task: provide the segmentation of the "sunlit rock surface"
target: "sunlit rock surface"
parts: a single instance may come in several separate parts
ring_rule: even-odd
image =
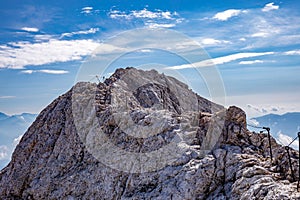
[[[7,199],[199,199],[300,199],[300,194],[296,191],[298,175],[298,152],[290,149],[293,171],[290,170],[285,149],[272,138],[273,156],[273,164],[270,160],[269,145],[267,135],[260,133],[252,133],[246,129],[246,114],[240,109],[233,106],[226,109],[203,98],[194,93],[182,82],[154,71],[144,71],[131,68],[117,70],[105,83],[78,83],[68,92],[58,98],[42,111],[23,137],[13,154],[11,162],[0,173],[0,199]]]

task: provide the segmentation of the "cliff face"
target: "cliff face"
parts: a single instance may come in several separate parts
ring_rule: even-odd
[[[226,109],[203,98],[192,92],[186,85],[171,77],[164,76],[154,71],[142,71],[131,68],[118,70],[103,83],[96,84],[88,83],[78,83],[68,92],[58,98],[43,110],[25,134],[17,147],[9,165],[0,172],[0,199],[143,199],[300,199],[300,194],[296,190],[297,183],[293,179],[285,149],[272,138],[273,156],[273,163],[270,163],[268,137],[264,134],[252,133],[247,130],[245,112],[234,106]],[[297,159],[300,154],[291,149],[291,159],[293,166],[293,172],[297,177],[298,171]]]

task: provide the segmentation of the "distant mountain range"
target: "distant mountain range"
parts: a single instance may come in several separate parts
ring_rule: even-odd
[[[252,118],[253,121],[253,119],[258,122],[260,126],[266,126],[271,128],[271,133],[272,131],[275,135],[279,132],[281,132],[292,137],[295,137],[300,129],[300,112],[295,112],[291,113],[287,113],[282,115],[272,114],[265,115],[260,117]]]
[[[3,120],[9,118],[9,116],[1,112],[0,113],[0,120]]]
[[[255,124],[258,126],[261,126],[270,127],[272,135],[278,140],[283,143],[286,143],[296,137],[298,132],[300,131],[300,112],[291,112],[293,113],[288,113],[281,115],[274,114],[270,114],[259,117],[257,117],[250,119],[250,123]],[[247,127],[251,130],[259,131],[250,127]],[[299,145],[298,144],[294,144],[294,147],[296,147],[295,145]]]
[[[0,169],[1,169],[9,162],[11,155],[12,152],[14,148],[21,136],[25,133],[27,129],[32,123],[35,119],[37,115],[36,114],[24,113],[17,115],[8,115],[4,113],[0,112]]]

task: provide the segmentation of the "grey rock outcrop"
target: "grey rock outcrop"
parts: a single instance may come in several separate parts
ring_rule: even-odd
[[[105,83],[96,84],[88,83],[78,83],[68,92],[58,98],[42,111],[23,137],[13,154],[11,162],[0,173],[0,199],[7,199],[300,199],[300,193],[296,191],[297,183],[292,175],[298,176],[298,152],[292,149],[290,151],[293,168],[293,174],[290,169],[285,149],[272,138],[273,162],[270,161],[268,137],[262,133],[253,133],[247,130],[245,112],[234,106],[226,109],[203,98],[192,92],[186,85],[171,77],[164,76],[154,71],[143,71],[131,68],[117,70]]]

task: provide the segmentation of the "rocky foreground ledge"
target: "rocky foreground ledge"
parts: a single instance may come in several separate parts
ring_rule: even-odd
[[[7,199],[248,199],[300,199],[300,195],[297,191],[298,167],[298,152],[290,148],[293,174],[290,169],[285,149],[272,138],[273,163],[270,159],[269,146],[267,135],[260,133],[253,133],[246,129],[246,113],[234,106],[226,109],[203,98],[194,93],[184,84],[173,78],[160,74],[154,70],[146,71],[128,68],[119,70],[103,83],[78,83],[68,92],[55,100],[39,114],[36,120],[25,134],[15,150],[10,163],[0,173],[0,199]]]

